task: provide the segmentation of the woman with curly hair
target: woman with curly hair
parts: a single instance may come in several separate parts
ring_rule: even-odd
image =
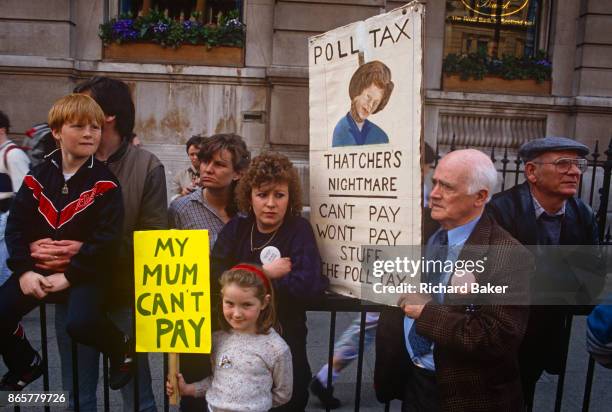
[[[260,264],[272,282],[277,293],[277,310],[281,334],[291,349],[293,366],[293,395],[289,403],[274,410],[296,412],[303,411],[308,401],[308,388],[311,372],[306,353],[306,317],[304,304],[307,300],[320,296],[328,285],[328,279],[321,274],[321,260],[312,229],[308,221],[299,216],[302,208],[300,183],[297,171],[286,156],[275,153],[265,153],[254,158],[249,168],[238,184],[236,194],[239,209],[243,212],[232,219],[219,234],[211,255],[212,283],[217,288],[217,280],[224,271],[241,262]]]

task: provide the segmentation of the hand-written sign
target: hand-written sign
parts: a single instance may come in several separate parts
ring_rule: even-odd
[[[331,289],[340,294],[388,304],[386,297],[368,295],[375,280],[368,267],[374,261],[383,259],[385,248],[403,245],[420,245],[421,238],[422,175],[420,161],[422,133],[422,67],[423,5],[417,1],[388,12],[309,38],[310,145],[310,187],[311,221],[322,257],[322,271],[330,279]]]
[[[134,232],[136,335],[136,352],[210,353],[211,345],[209,255],[208,230],[160,230]]]

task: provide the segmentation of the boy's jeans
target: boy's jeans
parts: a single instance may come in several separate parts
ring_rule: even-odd
[[[84,412],[97,411],[97,386],[99,378],[100,353],[91,347],[78,344],[78,374],[80,411]],[[63,389],[70,392],[70,406],[74,406],[73,389],[71,341],[65,330],[66,310],[66,305],[57,304],[55,310],[55,325],[60,355]],[[151,384],[151,377],[147,353],[138,353],[139,408],[140,412],[156,412],[156,406]],[[123,332],[132,336],[132,316],[130,308],[123,308],[109,313],[110,317]],[[121,393],[123,401],[123,412],[130,412],[134,411],[134,378],[128,384],[121,389]]]
[[[0,351],[8,368],[13,371],[24,370],[36,354],[26,339],[16,339],[14,333],[22,317],[38,306],[43,302],[68,302],[66,311],[64,333],[68,330],[71,336],[80,342],[96,347],[101,351],[108,353],[122,353],[124,349],[124,335],[108,318],[103,310],[103,296],[98,285],[85,283],[73,286],[61,292],[51,293],[45,298],[41,300],[23,294],[17,276],[11,276],[0,288]]]
[[[4,235],[8,216],[8,212],[0,213],[0,286],[10,277],[11,273],[6,263],[6,259],[8,258],[8,253]]]

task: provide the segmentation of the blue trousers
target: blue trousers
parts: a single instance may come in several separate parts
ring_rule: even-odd
[[[67,316],[63,333],[67,333],[73,339],[108,354],[118,354],[124,351],[124,335],[106,315],[104,311],[104,290],[94,283],[88,283],[72,286],[64,291],[50,294],[42,301],[22,293],[17,276],[11,276],[0,288],[0,351],[8,368],[13,371],[25,370],[34,357],[33,350],[26,339],[16,339],[13,335],[22,317],[38,306],[42,302],[48,302],[67,301]]]
[[[0,286],[6,282],[12,273],[6,264],[6,260],[8,257],[8,253],[4,235],[8,216],[8,212],[0,213]]]
[[[99,378],[100,352],[91,347],[78,345],[78,365],[79,403],[81,412],[97,412],[97,389]],[[70,405],[74,407],[71,342],[69,337],[65,332],[65,323],[67,319],[67,305],[56,304],[55,323],[56,333],[60,355],[63,389],[70,392]],[[139,410],[146,412],[156,412],[157,410],[151,384],[151,376],[148,359],[148,354],[144,353],[137,354],[139,399]],[[130,308],[123,308],[110,313],[111,317],[127,336],[132,334],[132,316]],[[134,378],[120,390],[123,401],[123,412],[130,412],[134,411]]]
[[[361,316],[358,316],[346,329],[336,343],[334,347],[334,356],[339,363],[340,369],[344,369],[349,364],[358,357],[359,343],[359,336],[361,321]],[[364,343],[364,352],[375,340],[377,326],[379,317],[379,313],[375,312],[366,312]]]

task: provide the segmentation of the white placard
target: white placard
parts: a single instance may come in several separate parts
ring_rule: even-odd
[[[311,220],[323,261],[323,273],[330,278],[332,290],[344,295],[362,298],[362,289],[373,282],[373,275],[362,267],[362,260],[372,261],[376,258],[378,247],[400,245],[419,245],[421,240],[422,173],[420,163],[420,152],[422,137],[422,38],[424,5],[414,2],[390,12],[342,27],[309,39],[310,143],[310,184]],[[362,245],[370,245],[364,254]],[[382,296],[378,302],[387,303]]]

